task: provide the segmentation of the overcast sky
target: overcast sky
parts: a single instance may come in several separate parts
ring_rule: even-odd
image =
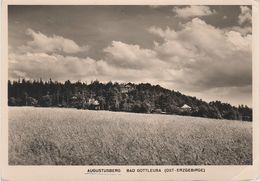
[[[182,92],[189,95],[198,97],[206,101],[220,100],[234,105],[243,104],[252,105],[252,54],[251,50],[252,40],[251,7],[247,6],[9,6],[9,79],[16,79],[20,78],[35,79],[41,78],[47,80],[51,78],[58,81],[70,80],[75,81],[79,80],[89,82],[96,79],[103,82],[111,81],[124,82],[146,82]]]

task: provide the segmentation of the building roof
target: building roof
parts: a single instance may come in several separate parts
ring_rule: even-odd
[[[98,104],[99,106],[99,103],[96,99],[93,103],[93,105],[97,106]]]
[[[185,104],[180,108],[186,108],[184,109],[192,108],[186,104]]]

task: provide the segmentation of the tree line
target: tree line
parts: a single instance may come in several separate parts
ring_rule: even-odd
[[[166,89],[158,85],[152,85],[148,83],[135,84],[131,83],[124,84],[120,84],[116,82],[112,83],[113,82],[102,83],[96,80],[88,84],[80,81],[73,83],[68,80],[63,83],[55,81],[32,80],[20,79],[16,81],[8,81],[8,106],[29,106],[52,107],[63,107],[83,109],[93,109],[100,110],[119,111],[141,113],[151,113],[172,114],[193,116],[210,118],[236,120],[252,121],[252,109],[245,105],[233,106],[227,103],[223,103],[220,101],[213,101],[208,103],[200,99],[182,94],[177,91]],[[186,104],[191,108],[189,109],[183,109],[182,106]]]

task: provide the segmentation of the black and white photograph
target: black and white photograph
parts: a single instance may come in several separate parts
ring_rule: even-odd
[[[100,165],[109,166],[116,165],[120,166],[177,165],[213,166],[220,165],[253,165],[253,100],[252,21],[252,5],[241,5],[236,5],[8,5],[8,61],[8,78],[6,82],[8,90],[8,165],[13,166],[96,166]]]

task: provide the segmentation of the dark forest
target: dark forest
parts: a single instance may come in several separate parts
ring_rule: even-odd
[[[115,82],[102,83],[96,80],[88,84],[80,82],[80,81],[73,83],[68,80],[64,83],[50,80],[49,81],[37,80],[31,80],[20,79],[16,81],[8,81],[8,106],[24,106],[47,107],[58,107],[84,109],[95,110],[102,110],[117,111],[141,113],[173,114],[210,118],[235,120],[252,121],[252,109],[245,105],[233,106],[227,103],[223,103],[220,101],[213,101],[208,103],[195,97],[185,95],[177,91],[166,89],[158,85],[152,85],[148,83],[135,84],[131,83],[120,84]]]

